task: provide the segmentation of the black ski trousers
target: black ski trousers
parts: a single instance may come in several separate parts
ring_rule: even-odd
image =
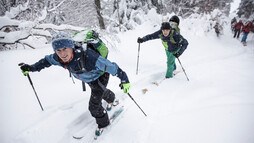
[[[239,30],[235,30],[234,37],[235,39],[235,37],[239,38],[241,31]]]
[[[96,123],[98,124],[98,128],[102,128],[107,126],[108,124],[109,126],[109,118],[106,110],[103,108],[102,103],[102,99],[109,103],[113,102],[115,98],[115,94],[110,90],[106,88],[109,79],[109,75],[108,73],[104,73],[103,75],[96,80],[89,83],[87,84],[90,86],[91,90],[91,95],[89,103],[89,110],[92,116],[96,119]]]

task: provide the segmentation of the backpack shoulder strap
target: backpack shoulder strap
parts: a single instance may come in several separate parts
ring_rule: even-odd
[[[170,40],[170,42],[173,44],[177,44],[177,43],[174,39],[173,37],[174,33],[174,29],[170,30],[169,36]],[[162,40],[163,38],[163,34],[161,32],[160,37]]]
[[[174,39],[173,37],[174,35],[174,30],[173,28],[170,32],[170,42],[174,44],[178,44],[177,43]]]
[[[86,59],[86,48],[82,46],[78,45],[75,45],[75,50],[79,50],[80,51],[76,54],[79,54],[80,58],[78,59],[78,63],[80,70],[76,71],[72,71],[70,72],[76,73],[87,72],[85,61]]]
[[[82,72],[87,72],[86,68],[85,67],[85,61],[86,57],[85,59],[86,55],[86,50],[82,50],[81,52],[81,56],[79,61],[80,67]]]

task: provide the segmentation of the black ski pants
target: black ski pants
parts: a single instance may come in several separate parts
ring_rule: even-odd
[[[239,38],[240,34],[240,30],[235,30],[234,37],[235,39],[235,37]]]
[[[91,90],[91,95],[89,103],[89,110],[92,116],[96,119],[96,123],[98,124],[98,128],[102,128],[107,126],[108,124],[109,126],[109,118],[106,110],[103,108],[102,103],[102,99],[109,103],[113,102],[115,98],[115,94],[110,90],[106,88],[109,79],[109,75],[108,73],[104,73],[103,75],[96,80],[89,83],[87,84],[90,86]]]

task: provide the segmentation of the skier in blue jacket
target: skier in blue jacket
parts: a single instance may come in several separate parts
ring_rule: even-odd
[[[25,64],[21,67],[22,73],[26,74],[30,71],[34,72],[39,71],[43,69],[52,65],[60,66],[66,69],[76,78],[86,83],[90,86],[91,90],[91,95],[89,103],[89,110],[91,114],[96,120],[98,127],[96,130],[96,135],[101,134],[104,128],[110,124],[109,118],[106,110],[102,106],[102,98],[108,103],[107,110],[110,110],[113,105],[118,104],[114,94],[111,90],[106,88],[109,78],[109,74],[116,76],[121,80],[121,86],[126,94],[129,92],[130,84],[128,78],[125,72],[115,63],[108,60],[104,58],[98,53],[90,48],[77,47],[74,42],[68,34],[61,32],[59,32],[52,37],[52,46],[55,53],[46,56],[42,59],[32,65]]]
[[[163,22],[161,26],[161,29],[157,31],[154,33],[147,35],[142,38],[139,37],[137,41],[138,43],[142,43],[150,40],[157,39],[161,39],[162,41],[162,43],[165,48],[166,53],[167,57],[167,70],[165,78],[172,78],[173,76],[173,72],[176,68],[175,62],[175,58],[177,58],[184,52],[188,45],[188,41],[179,34],[176,30],[172,29],[169,22]]]

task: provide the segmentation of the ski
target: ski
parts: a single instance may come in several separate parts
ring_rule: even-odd
[[[156,81],[155,81],[151,83],[157,85],[155,86],[159,86],[159,84],[160,84],[167,78],[163,78],[162,80],[158,82]]]
[[[163,78],[162,80],[158,82],[156,81],[152,82],[152,84],[154,84],[158,86],[160,85],[158,84],[160,84],[166,79],[168,78]],[[178,71],[173,71],[173,76],[176,76],[177,74],[183,72],[180,70]]]
[[[158,86],[166,79],[168,78],[163,78],[163,79],[159,81],[155,81],[151,83],[155,85]],[[179,73],[184,72],[181,70],[177,71],[175,71],[173,72],[173,76],[175,76]],[[149,91],[147,90],[149,89],[146,88],[142,89],[143,94],[145,94],[145,93]]]
[[[74,134],[73,135],[72,137],[77,140],[81,140],[82,139],[86,136],[87,136],[90,128],[93,128],[91,127],[95,125],[91,122],[87,125],[89,126],[87,126]],[[123,106],[118,109],[117,110],[117,106],[112,106],[112,107],[111,111],[107,111],[109,112],[107,113],[112,112],[110,113],[114,112],[110,117],[110,123],[114,121],[113,120],[117,117],[113,117],[116,113],[117,111],[121,109],[122,111]],[[117,101],[118,103],[117,105],[119,105],[119,100]]]
[[[73,134],[72,137],[77,140],[81,140],[83,138],[88,135],[89,129],[93,127],[92,126],[96,125],[93,123],[95,121],[91,120],[92,121],[88,122],[86,127]]]
[[[181,70],[177,71],[175,71],[173,72],[173,76],[175,76],[179,73],[184,72]]]
[[[94,137],[94,140],[97,140],[102,134],[102,133],[109,129],[112,125],[116,118],[120,116],[119,115],[123,112],[124,108],[124,106],[122,106],[112,114],[109,120],[110,120],[110,125],[109,125],[103,129],[103,132],[102,131],[101,135],[97,136],[99,135],[95,135]]]
[[[156,81],[155,81],[151,83],[157,86],[159,86],[159,84],[160,84],[167,78],[163,78],[162,80],[158,82]],[[142,89],[143,94],[145,94],[145,93],[149,91],[147,90],[149,89],[146,88]]]

